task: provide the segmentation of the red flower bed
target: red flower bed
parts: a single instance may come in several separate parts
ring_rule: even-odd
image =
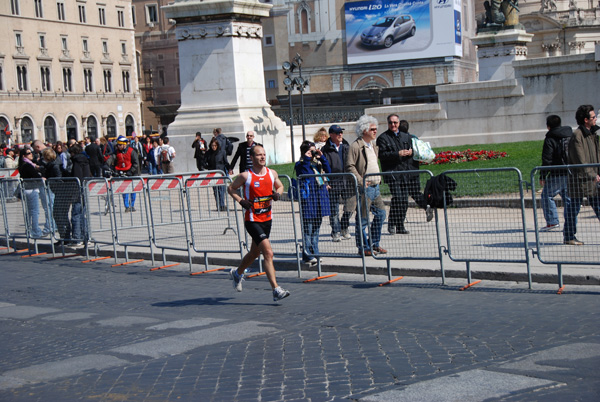
[[[485,150],[475,151],[468,149],[465,151],[445,151],[437,154],[432,164],[459,163],[480,160],[496,159],[509,156],[505,152],[489,151]]]

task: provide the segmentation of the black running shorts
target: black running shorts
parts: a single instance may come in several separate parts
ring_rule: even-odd
[[[265,222],[257,222],[245,221],[245,226],[246,230],[253,240],[258,246],[263,240],[268,239],[270,234],[272,221],[270,220]]]

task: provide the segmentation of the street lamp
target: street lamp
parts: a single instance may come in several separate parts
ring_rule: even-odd
[[[294,60],[292,64],[298,67],[298,72],[299,76],[295,78],[296,89],[300,91],[301,107],[302,129],[302,133],[303,141],[307,140],[306,139],[305,126],[305,118],[304,107],[303,94],[305,89],[308,84],[309,80],[305,80],[302,76],[302,71],[301,66],[303,61],[300,55],[297,53],[293,60]]]
[[[294,88],[294,84],[292,78],[289,77],[294,68],[291,63],[286,61],[281,65],[284,71],[285,77],[283,81],[285,88],[288,93],[289,113],[289,125],[291,141],[291,149],[292,161],[296,162],[295,161],[294,136],[293,135],[293,117],[292,102],[291,93]]]

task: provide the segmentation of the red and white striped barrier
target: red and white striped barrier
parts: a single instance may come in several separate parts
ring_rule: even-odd
[[[186,188],[211,187],[219,185],[223,185],[225,182],[224,177],[216,172],[214,172],[204,175],[193,175],[186,180]],[[221,177],[218,179],[213,179],[216,177]]]
[[[0,178],[9,178],[16,179],[20,178],[20,175],[18,169],[0,169]]]
[[[111,180],[112,190],[114,194],[118,194],[137,193],[143,191],[144,187],[144,181],[140,179],[134,179],[116,180]]]

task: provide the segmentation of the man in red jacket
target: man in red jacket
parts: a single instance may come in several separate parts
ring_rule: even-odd
[[[112,166],[116,173],[120,176],[133,176],[137,174],[138,170],[138,159],[137,152],[131,147],[130,147],[126,137],[120,135],[117,139],[117,144],[115,152],[109,160],[109,166]],[[128,193],[123,195],[124,204],[125,208],[125,212],[135,212],[136,210],[134,206],[136,198],[136,193]]]

